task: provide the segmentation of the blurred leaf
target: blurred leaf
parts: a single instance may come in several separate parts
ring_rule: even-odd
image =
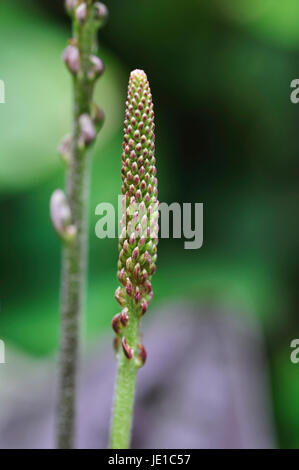
[[[0,170],[0,191],[15,191],[43,181],[49,174],[61,166],[57,153],[57,147],[63,135],[71,130],[71,78],[60,59],[69,34],[47,18],[17,2],[9,4],[1,5],[0,28],[1,79],[6,83],[6,104],[0,106],[1,149]],[[96,100],[106,112],[107,118],[98,145],[102,146],[119,128],[122,117],[121,108],[123,97],[120,92],[119,79],[121,75],[120,66],[112,55],[100,49],[100,53],[108,69],[96,88]]]
[[[219,7],[226,16],[246,27],[252,32],[258,36],[284,46],[298,48],[299,44],[299,32],[298,28],[299,12],[299,2],[296,0],[286,0],[282,1],[274,0],[229,0],[225,2],[221,0],[215,0]]]
[[[161,303],[180,298],[188,300],[192,299],[202,305],[212,305],[232,309],[242,315],[256,315],[273,326],[279,318],[278,313],[285,300],[284,293],[280,290],[279,295],[273,295],[278,291],[276,287],[276,281],[262,264],[247,260],[240,264],[217,257],[212,261],[199,254],[188,253],[188,256],[180,257],[177,253],[184,250],[181,246],[182,250],[175,249],[173,255],[169,252],[161,252],[157,273],[154,278],[153,283],[155,294],[155,300],[150,309],[149,315],[153,314],[156,308]],[[57,275],[56,283],[49,288],[41,290],[35,289],[34,296],[29,297],[24,294],[16,298],[7,300],[3,303],[1,316],[1,337],[32,354],[43,355],[53,353],[57,345],[59,300],[58,295],[59,280]],[[95,261],[100,267],[100,272],[91,274],[88,285],[86,325],[88,340],[97,339],[100,333],[107,332],[112,336],[110,329],[111,319],[119,308],[114,298],[114,293],[118,283],[116,277],[116,269],[110,264],[117,261],[117,240],[101,240],[101,251],[114,246],[114,255],[110,256],[109,265],[102,265],[100,252]]]

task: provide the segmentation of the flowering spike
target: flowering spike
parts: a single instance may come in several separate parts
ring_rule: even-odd
[[[151,278],[156,269],[155,260],[157,249],[157,234],[152,238],[152,227],[156,227],[158,218],[157,183],[154,151],[155,147],[153,104],[149,84],[145,72],[137,69],[131,73],[128,88],[124,126],[124,133],[121,176],[123,184],[122,188],[123,198],[122,205],[123,215],[121,221],[121,235],[119,242],[118,278],[123,287],[119,287],[116,292],[116,300],[124,307],[120,316],[120,322],[123,326],[127,326],[129,317],[136,315],[138,317],[144,315],[152,298],[152,289]],[[122,343],[124,354],[129,358],[133,357],[133,351],[139,351],[136,357],[136,364],[142,365],[145,361],[146,355],[144,347],[139,344],[139,337],[134,341],[129,340],[133,349],[129,348],[127,341],[127,333],[129,338],[130,323],[127,328],[122,331]],[[117,330],[119,326],[119,317],[115,321]]]
[[[148,305],[153,297],[151,279],[154,272],[157,254],[158,232],[158,216],[157,183],[155,164],[155,155],[154,116],[152,98],[148,81],[145,73],[141,70],[134,70],[130,75],[127,96],[122,149],[122,167],[121,172],[122,188],[122,214],[120,222],[119,255],[117,276],[122,286],[118,288],[116,296],[118,302],[122,304],[122,311],[115,321],[118,332],[117,339],[122,345],[118,353],[118,375],[115,393],[114,411],[111,434],[111,449],[128,448],[130,439],[131,417],[133,406],[136,375],[137,371],[146,361],[146,352],[140,340],[140,333],[139,329],[140,317],[146,312]],[[120,321],[120,332],[118,329]]]

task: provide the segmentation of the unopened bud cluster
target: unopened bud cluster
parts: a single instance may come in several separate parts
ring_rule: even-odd
[[[82,47],[82,42],[84,38],[85,29],[94,33],[94,38],[96,38],[96,30],[104,24],[108,16],[108,11],[106,6],[99,2],[91,2],[80,0],[66,0],[66,9],[72,18],[74,25],[75,37],[70,39],[68,44],[63,53],[62,58],[68,69],[73,76],[75,81],[75,87],[83,88],[89,87],[91,97],[95,82],[103,73],[105,69],[103,62],[100,58],[92,54],[85,56],[84,47]],[[89,112],[83,113],[77,117],[77,123],[78,135],[73,135],[69,134],[64,137],[59,147],[59,152],[66,165],[70,165],[72,157],[74,151],[78,150],[79,153],[95,141],[98,132],[102,127],[104,120],[104,113],[96,103],[92,102],[89,106]],[[63,240],[68,241],[76,234],[76,228],[72,223],[70,214],[66,218],[67,208],[67,202],[66,197],[62,191],[58,190],[53,195],[51,201],[51,216],[54,227]]]
[[[102,75],[105,69],[103,61],[95,55],[91,54],[88,58],[88,67],[86,71],[86,63],[81,68],[82,59],[77,39],[72,38],[63,53],[63,59],[67,67],[73,76],[80,79],[89,81],[91,85]],[[86,2],[81,0],[66,0],[66,8],[76,24],[77,28],[83,33],[84,27],[89,28],[92,26],[96,30],[104,24],[108,16],[108,11],[106,6],[98,1],[90,5]],[[91,111],[90,116],[87,114],[80,116],[80,126],[81,130],[80,145],[88,145],[95,140],[98,128],[101,127],[104,116],[100,109],[94,116]]]
[[[82,0],[66,0],[65,5],[67,11],[71,17],[75,17],[82,25],[86,21],[88,12],[87,5],[86,1]],[[96,27],[99,27],[106,23],[108,16],[108,11],[107,6],[100,2],[94,2],[93,4],[92,11],[93,19],[96,24]]]
[[[121,313],[114,317],[112,325],[117,335],[121,337],[130,319],[130,313],[127,308],[128,300],[134,301],[135,309],[141,317],[147,311],[148,305],[153,297],[151,279],[156,269],[158,234],[158,195],[155,160],[155,155],[154,115],[152,97],[146,74],[141,70],[134,70],[130,76],[129,82],[124,125],[124,135],[122,159],[122,174],[123,214],[121,222],[121,234],[119,242],[118,278],[121,285],[116,291],[116,299],[123,309]],[[127,358],[131,359],[134,353],[123,335],[122,340],[123,351]],[[144,363],[146,355],[144,347],[140,344],[138,348],[138,358]]]

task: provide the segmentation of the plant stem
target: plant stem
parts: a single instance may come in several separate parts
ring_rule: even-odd
[[[124,354],[120,346],[118,357],[118,366],[114,405],[110,445],[112,449],[125,449],[129,447],[130,443],[132,422],[134,401],[135,392],[136,376],[139,367],[134,359],[128,359]],[[126,339],[131,348],[136,352],[139,341],[139,331],[140,315],[133,300],[128,297],[129,315],[130,320],[126,330]]]
[[[58,448],[72,448],[74,444],[76,393],[77,372],[81,338],[81,328],[85,288],[87,241],[86,215],[87,211],[87,186],[88,172],[87,163],[84,156],[81,160],[73,158],[67,177],[67,196],[70,203],[73,220],[77,229],[77,235],[74,240],[65,245],[63,249],[62,260],[61,310],[60,357],[59,371],[58,426],[57,444]]]
[[[69,162],[66,177],[66,196],[70,207],[72,223],[76,228],[76,235],[74,239],[64,244],[62,258],[61,305],[60,357],[59,366],[59,388],[57,434],[57,447],[66,449],[73,448],[75,443],[76,397],[78,362],[80,350],[82,323],[84,304],[86,277],[88,236],[87,221],[88,206],[89,158],[86,148],[80,141],[80,116],[85,113],[90,113],[94,83],[88,80],[89,58],[94,49],[95,36],[94,29],[87,21],[83,28],[74,27],[74,36],[80,55],[80,71],[73,77],[73,128]],[[88,3],[88,8],[92,5]]]

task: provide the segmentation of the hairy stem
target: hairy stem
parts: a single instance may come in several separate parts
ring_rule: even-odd
[[[95,38],[94,29],[88,19],[88,11],[86,24],[82,27],[74,26],[74,32],[73,37],[80,54],[80,69],[73,79],[73,128],[70,149],[70,157],[66,177],[66,196],[70,207],[72,224],[76,227],[76,237],[64,244],[62,258],[61,307],[60,357],[59,366],[59,385],[57,435],[57,448],[73,448],[75,443],[76,395],[76,389],[79,353],[80,353],[82,314],[83,316],[86,276],[88,233],[87,226],[89,166],[89,157],[85,146],[81,140],[80,117],[86,113],[90,114],[94,83],[88,79],[88,71],[90,66],[89,57],[93,53]],[[89,1],[86,8],[90,9],[91,5]]]
[[[77,236],[63,248],[62,263],[61,308],[60,358],[59,369],[58,425],[57,436],[57,447],[62,448],[73,448],[74,442],[76,391],[77,372],[81,338],[81,324],[84,300],[86,269],[87,237],[86,219],[88,196],[87,197],[88,164],[84,155],[81,161],[75,158],[71,164],[67,177],[67,195],[69,200],[73,218],[77,231]]]
[[[127,358],[120,347],[118,355],[118,366],[114,405],[113,414],[110,445],[111,449],[125,449],[129,447],[130,443],[134,401],[136,378],[138,367],[135,360]],[[126,341],[135,352],[137,350],[139,341],[139,331],[140,315],[133,300],[130,299],[128,304],[130,321],[126,329]]]

